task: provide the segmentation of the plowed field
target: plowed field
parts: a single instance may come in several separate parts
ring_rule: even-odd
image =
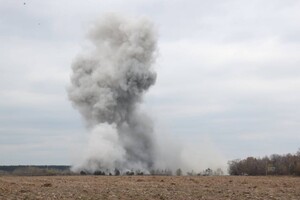
[[[0,179],[0,199],[134,199],[138,200],[151,199],[180,199],[184,200],[193,199],[205,199],[218,200],[229,199],[233,200],[254,199],[273,199],[300,200],[300,178],[292,177],[253,177],[239,176],[235,177],[229,176],[210,177],[184,176],[179,177],[173,176],[60,176],[38,177],[2,176]]]

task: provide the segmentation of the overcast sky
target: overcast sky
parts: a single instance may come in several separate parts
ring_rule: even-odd
[[[296,152],[300,145],[300,0],[215,0],[211,1],[189,0],[156,0],[152,1],[140,0],[55,0],[51,1],[29,0],[3,0],[0,6],[0,164],[71,164],[75,156],[73,152],[85,146],[87,133],[79,113],[72,108],[66,93],[71,71],[70,66],[72,61],[87,43],[85,36],[90,23],[107,12],[117,12],[131,16],[145,16],[156,24],[159,34],[159,55],[155,67],[158,74],[157,84],[146,94],[142,108],[148,112],[154,120],[157,131],[168,132],[174,140],[188,139],[196,144],[206,142],[227,159],[243,158],[247,156],[262,156],[274,153],[283,154]]]

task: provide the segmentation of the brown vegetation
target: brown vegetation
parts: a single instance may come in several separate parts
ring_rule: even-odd
[[[268,157],[258,158],[250,157],[241,160],[239,159],[228,162],[229,166],[229,175],[249,175],[253,176],[264,175],[296,175],[300,176],[300,149],[296,154],[292,154],[280,155],[274,154]]]

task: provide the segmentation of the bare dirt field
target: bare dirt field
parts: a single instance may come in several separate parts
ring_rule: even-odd
[[[208,177],[186,176],[177,177],[175,176],[60,176],[38,177],[2,176],[0,179],[0,199],[135,199],[139,200],[150,199],[180,199],[184,200],[193,199],[209,199],[213,200],[230,199],[234,200],[251,199],[275,199],[300,200],[300,178],[292,177],[262,177],[230,176]]]

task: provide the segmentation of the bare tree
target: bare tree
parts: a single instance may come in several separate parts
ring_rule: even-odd
[[[176,174],[177,176],[181,176],[182,174],[182,170],[180,168],[176,170]]]

